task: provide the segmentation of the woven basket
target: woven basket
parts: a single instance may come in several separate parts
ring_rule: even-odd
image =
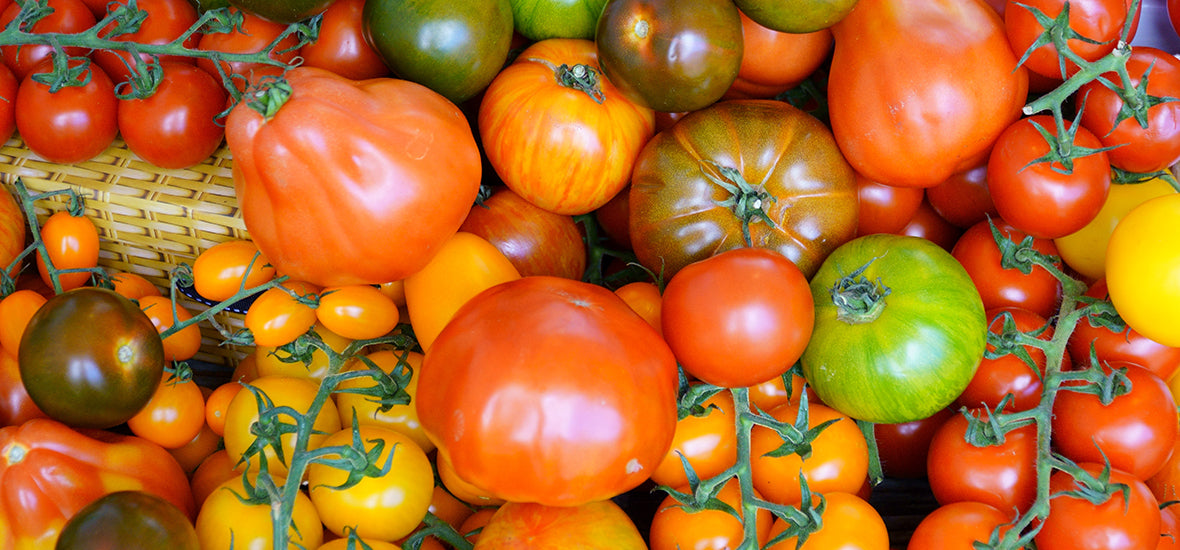
[[[74,164],[58,164],[46,161],[29,150],[18,137],[12,137],[0,150],[0,179],[10,187],[18,176],[32,193],[74,188],[85,201],[86,213],[98,228],[100,236],[100,265],[114,271],[135,273],[143,276],[166,292],[169,287],[169,271],[182,262],[191,265],[199,253],[217,243],[228,240],[249,238],[238,210],[231,175],[231,162],[228,150],[224,146],[202,164],[183,170],[161,169],[139,158],[118,139],[103,153],[90,160]],[[222,337],[209,323],[201,323],[203,342],[196,360],[223,369],[231,369],[251,350],[221,345]],[[42,224],[48,215],[66,207],[67,196],[59,195],[39,202],[34,206],[39,220]],[[241,328],[244,318],[237,313],[221,312],[214,317],[224,328]],[[203,311],[207,306],[182,297],[180,303],[193,312]]]

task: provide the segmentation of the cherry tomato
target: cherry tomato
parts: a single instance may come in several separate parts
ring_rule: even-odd
[[[238,475],[223,482],[210,492],[200,509],[195,522],[195,526],[202,550],[225,550],[245,548],[274,548],[274,530],[271,514],[272,507],[268,501],[249,498],[242,476]],[[297,492],[293,506],[292,525],[288,532],[289,548],[318,548],[322,542],[324,530],[317,513],[308,496],[302,492]]]
[[[180,38],[198,19],[197,9],[187,0],[136,0],[135,7],[147,16],[141,20],[137,29],[131,32],[110,36],[115,26],[114,22],[99,31],[98,35],[113,40],[155,45],[170,43]],[[147,62],[151,57],[145,54],[134,55],[129,52],[111,49],[97,49],[92,54],[93,59],[111,78],[116,84],[129,80],[133,71],[142,71],[141,64]],[[103,3],[100,18],[128,6],[128,0],[118,0]],[[181,56],[165,56],[158,57],[160,62],[177,62],[192,66],[196,63],[192,58]],[[182,45],[195,49],[203,33],[197,32],[187,36]],[[97,0],[84,0],[97,3]]]
[[[200,296],[215,302],[225,301],[237,294],[239,290],[253,288],[275,278],[276,272],[251,240],[229,240],[217,244],[199,253],[192,266],[194,284],[194,288]]]
[[[15,356],[18,352],[20,342],[30,319],[33,315],[47,300],[45,296],[33,290],[17,290],[0,300],[0,348]]]
[[[1056,18],[1063,11],[1065,4],[1069,5],[1068,28],[1089,40],[1071,39],[1066,43],[1070,51],[1088,61],[1095,61],[1113,50],[1126,21],[1127,7],[1123,0],[1030,0],[1008,0],[1004,13],[1006,31],[1013,51],[1022,56],[1045,31],[1045,27],[1038,22],[1032,9],[1038,10],[1051,19]],[[1045,77],[1056,78],[1068,77],[1078,70],[1078,66],[1070,60],[1059,61],[1059,53],[1054,45],[1048,43],[1033,50],[1024,63],[1025,67]]]
[[[180,447],[167,450],[176,459],[187,475],[192,476],[196,469],[208,456],[222,448],[222,440],[221,436],[213,432],[206,424],[202,423],[202,427],[194,438]],[[206,394],[207,388],[201,387],[202,394]]]
[[[976,542],[987,543],[999,528],[1002,535],[1006,530],[1001,527],[1011,521],[1010,512],[1006,512],[986,503],[970,501],[959,501],[942,505],[923,517],[915,528],[908,543],[907,550],[974,550]]]
[[[398,307],[391,299],[374,286],[357,284],[325,289],[320,293],[320,302],[315,311],[316,319],[331,331],[345,338],[356,340],[371,339],[386,335],[396,327],[399,319]]]
[[[925,189],[925,198],[939,216],[956,226],[965,229],[990,217],[997,218],[998,214],[987,187],[987,159],[978,166],[957,173],[941,183]]]
[[[961,406],[971,408],[988,407],[994,411],[1006,396],[1012,396],[1005,410],[1011,412],[1028,410],[1038,405],[1042,397],[1042,380],[1046,363],[1045,351],[1032,346],[1020,346],[1034,364],[1028,365],[1018,354],[1010,353],[991,359],[985,354],[970,384],[955,401]],[[1037,337],[1047,341],[1053,337],[1053,327],[1043,316],[1021,308],[1004,307],[988,310],[987,314],[989,321],[988,329],[991,334],[1000,337],[1006,336],[1005,325],[1013,323],[1015,330],[1024,333],[1031,333],[1044,329]],[[1071,362],[1067,354],[1063,359],[1062,370],[1068,370]],[[996,347],[989,342],[988,353],[996,353]]]
[[[409,383],[403,388],[412,400],[407,404],[394,404],[384,411],[376,397],[349,392],[375,386],[379,383],[373,377],[361,377],[344,380],[337,387],[337,392],[333,394],[343,428],[352,427],[354,413],[357,423],[382,426],[407,435],[424,451],[429,452],[435,450],[435,445],[426,434],[420,423],[416,406],[416,399],[420,369],[423,357],[420,353],[401,350],[397,351],[384,349],[367,353],[363,356],[384,373],[391,375],[407,367],[412,371]],[[368,368],[367,364],[359,360],[350,363],[345,371],[362,370]]]
[[[158,296],[162,295],[160,289],[153,283],[141,275],[129,272],[110,273],[110,279],[116,292],[131,300],[138,300],[145,296]]]
[[[1114,548],[1156,548],[1161,534],[1158,502],[1144,483],[1130,474],[1113,468],[1110,472],[1109,483],[1125,485],[1126,491],[1115,491],[1105,501],[1096,504],[1087,499],[1062,493],[1078,489],[1077,481],[1065,471],[1056,471],[1050,476],[1049,490],[1052,497],[1049,501],[1049,512],[1034,540],[1038,550],[1108,550]],[[1103,464],[1081,463],[1080,467],[1091,476],[1098,476],[1103,469]]]
[[[744,534],[742,520],[724,511],[707,509],[693,513],[684,509],[674,495],[669,494],[660,503],[651,522],[649,534],[651,550],[707,549],[736,548],[742,545]],[[730,478],[717,494],[716,498],[737,510],[738,514],[744,516],[742,494],[737,478]],[[763,547],[769,539],[774,517],[768,509],[758,508],[755,519],[758,536],[758,547]],[[678,486],[679,491],[688,491],[688,486]],[[756,491],[752,498],[761,499]]]
[[[965,268],[979,291],[986,309],[1011,306],[1026,309],[1046,318],[1056,314],[1062,292],[1060,282],[1048,271],[1035,265],[1027,275],[1016,269],[1002,268],[1000,250],[992,234],[989,221],[982,221],[965,231],[951,250],[952,254]],[[1002,236],[1016,243],[1022,242],[1028,235],[1001,219],[990,220]],[[1032,248],[1048,256],[1057,256],[1057,250],[1052,240],[1043,238],[1033,238]]]
[[[1176,273],[1180,272],[1180,240],[1171,237],[1180,233],[1180,192],[1148,200],[1131,210],[1116,227],[1108,244],[1106,266],[1106,279],[1111,301],[1125,322],[1140,334],[1167,346],[1180,347],[1180,323],[1175,323],[1175,312],[1180,310],[1180,286],[1176,285]]]
[[[873,428],[883,472],[887,478],[904,479],[924,478],[927,474],[927,456],[931,441],[939,428],[955,413],[949,408],[945,408],[926,418],[909,422],[894,424],[874,424]]]
[[[884,550],[888,548],[889,534],[884,520],[879,512],[864,499],[854,494],[843,492],[829,492],[823,494],[826,506],[821,516],[822,524],[819,530],[813,533],[800,545],[797,537],[788,537],[771,546],[766,550],[826,550],[830,549],[851,550]],[[790,522],[777,517],[769,535],[775,536],[792,526]]]
[[[288,26],[270,21],[246,11],[242,11],[243,21],[241,25],[226,33],[205,33],[198,43],[197,49],[236,53],[257,53],[275,41]],[[278,68],[261,63],[237,62],[222,61],[216,64],[211,60],[202,58],[197,61],[197,65],[214,76],[233,77],[235,86],[244,91],[247,84],[263,74],[274,74]],[[269,55],[271,59],[289,65],[299,56],[298,37],[294,34],[290,34],[276,44]],[[231,12],[240,10],[230,6]]]
[[[614,291],[622,299],[637,313],[662,334],[662,323],[661,319],[662,303],[662,296],[659,287],[653,283],[646,281],[636,281],[624,285]]]
[[[279,287],[269,288],[256,298],[247,311],[244,321],[245,327],[251,331],[256,345],[261,346],[278,347],[290,343],[313,327],[316,322],[315,309],[299,300],[303,298],[316,298],[320,289],[314,285],[301,281],[288,281]]]
[[[786,505],[795,505],[800,501],[801,489],[799,478],[801,474],[806,478],[809,489],[817,494],[838,491],[856,493],[864,485],[868,470],[868,451],[864,437],[854,420],[828,407],[810,402],[807,408],[808,429],[833,419],[837,420],[823,430],[811,444],[811,456],[804,461],[798,454],[775,457],[764,456],[782,445],[783,439],[770,429],[759,426],[753,428],[750,442],[752,475],[755,488],[770,501]],[[788,403],[767,412],[778,421],[793,424],[798,417],[800,406]]]
[[[940,216],[933,208],[929,201],[923,199],[911,220],[901,230],[894,232],[898,234],[923,238],[936,244],[945,250],[950,251],[962,234],[963,230]]]
[[[363,17],[364,0],[334,0],[322,15],[318,37],[315,42],[304,45],[300,51],[303,61],[303,65],[330,70],[344,77],[357,80],[387,76],[391,73],[379,53],[364,38]]]
[[[294,357],[292,353],[280,347],[258,345],[251,355],[255,364],[254,368],[256,376],[279,375],[290,376],[320,381],[327,375],[331,363],[327,353],[316,347],[309,357]],[[337,353],[342,353],[354,341],[336,334],[317,322],[312,328],[320,336],[321,340]]]
[[[859,198],[859,211],[857,219],[857,235],[865,235],[875,233],[897,233],[907,226],[918,211],[923,199],[923,188],[897,187],[874,182],[857,172],[855,179]]]
[[[204,424],[204,398],[199,387],[191,379],[179,380],[166,373],[147,404],[126,422],[134,434],[166,448],[178,448],[190,442],[197,436]]]
[[[831,31],[827,28],[805,33],[781,32],[762,25],[751,19],[745,12],[739,11],[742,27],[743,53],[736,79],[725,94],[725,98],[771,98],[796,86],[816,71],[831,52],[833,43]]]
[[[226,413],[224,442],[231,459],[236,463],[242,460],[245,452],[258,438],[254,425],[260,420],[261,412],[269,409],[259,406],[259,402],[272,403],[274,407],[290,407],[304,414],[308,411],[319,389],[319,383],[308,379],[283,376],[265,376],[257,379],[232,399]],[[314,431],[306,443],[309,449],[317,447],[325,437],[340,430],[339,416],[334,404],[328,399],[313,420]],[[267,446],[262,452],[249,458],[247,465],[249,470],[257,472],[262,455],[266,459],[269,471],[272,475],[281,476],[287,471],[287,463],[279,460],[274,448]],[[293,433],[283,433],[280,438],[284,458],[288,461],[294,451],[295,437]],[[290,422],[291,418],[281,418],[274,421]]]
[[[986,503],[1002,510],[1027,510],[1036,499],[1036,428],[1031,423],[1006,432],[1003,444],[978,447],[968,442],[965,437],[968,421],[964,414],[955,414],[940,427],[931,441],[927,460],[928,478],[931,490],[940,505],[961,501],[974,501]],[[986,412],[975,410],[969,414],[986,420]]]
[[[97,21],[93,12],[80,0],[50,0],[45,3],[52,11],[27,28],[27,32],[40,33],[56,32],[67,33],[75,33],[84,31],[94,26]],[[51,45],[11,44],[0,47],[0,59],[20,81],[33,72],[39,72],[35,68],[39,63],[50,59],[53,49]],[[16,19],[22,8],[20,3],[10,2],[0,15],[0,26],[6,27]],[[86,50],[79,47],[68,47],[63,49],[69,56],[86,56]]]
[[[161,296],[144,296],[138,299],[140,307],[161,333],[172,328],[175,323],[188,323],[192,318],[192,313],[182,305],[174,303],[171,299]],[[201,334],[198,324],[189,324],[180,330],[171,334],[163,340],[165,356],[168,361],[185,361],[194,357],[201,347]]]
[[[0,102],[0,136],[5,142],[12,137],[16,129],[15,116],[15,105],[12,99],[16,97],[20,82],[7,65],[0,63],[0,96],[7,100]]]
[[[729,392],[721,391],[709,398],[702,405],[706,410],[702,416],[689,415],[678,420],[672,442],[666,456],[652,472],[651,479],[658,484],[676,488],[687,487],[688,481],[682,458],[688,462],[699,479],[706,479],[720,474],[735,463],[737,458],[737,445],[733,399]]]
[[[46,160],[60,164],[69,164],[89,160],[107,149],[117,136],[117,102],[112,81],[98,65],[88,65],[89,81],[81,74],[68,85],[53,93],[50,86],[33,79],[33,74],[48,72],[52,61],[46,60],[31,69],[30,74],[24,78],[16,95],[15,108],[17,130],[29,149]],[[76,68],[83,60],[72,59],[68,63]]]
[[[205,423],[217,436],[224,436],[225,416],[231,401],[245,387],[235,380],[219,384],[207,397],[205,401]]]
[[[216,117],[225,109],[227,94],[220,82],[207,72],[189,63],[161,60],[158,85],[153,94],[145,98],[121,98],[118,103],[117,116],[119,130],[128,148],[137,155],[155,166],[168,169],[188,168],[206,160],[221,146],[224,136],[224,127]]]
[[[99,238],[98,231],[93,222],[86,215],[74,216],[66,211],[58,211],[49,216],[41,228],[41,237],[46,247],[50,261],[57,270],[89,268],[98,267]],[[92,277],[90,272],[59,273],[58,280],[63,291],[83,286]],[[43,257],[38,251],[38,267],[42,280],[52,288],[53,283]]]

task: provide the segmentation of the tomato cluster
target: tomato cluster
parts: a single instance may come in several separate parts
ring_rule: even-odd
[[[1174,391],[1180,390],[1180,182],[1180,53],[1139,43],[1141,0],[869,0],[829,2],[746,0],[233,1],[223,8],[182,0],[0,2],[0,130],[54,166],[83,164],[117,142],[156,170],[196,169],[222,146],[230,153],[235,197],[249,236],[208,247],[163,283],[101,266],[112,235],[99,230],[78,190],[34,194],[15,180],[0,205],[0,548],[84,547],[97,541],[185,548],[498,548],[502,547],[689,548],[1172,548],[1180,541],[1180,423]],[[893,511],[876,496],[908,478],[931,503],[905,532],[889,524]],[[198,359],[209,325],[244,352],[230,374]],[[236,329],[212,322],[222,309],[241,315]]]

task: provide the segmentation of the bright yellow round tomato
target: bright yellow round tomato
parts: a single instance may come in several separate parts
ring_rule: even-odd
[[[418,416],[415,399],[423,355],[416,352],[406,351],[378,350],[366,355],[378,368],[387,374],[393,373],[404,356],[405,366],[411,369],[411,378],[405,389],[411,400],[409,404],[394,405],[386,411],[380,411],[380,404],[371,396],[339,391],[333,394],[340,416],[342,427],[347,428],[352,427],[352,419],[354,410],[358,423],[364,425],[376,425],[395,430],[408,436],[416,442],[424,451],[429,452],[435,449],[435,445],[429,438],[421,426]],[[337,390],[352,390],[372,387],[377,383],[372,377],[359,377],[345,380],[338,385]],[[369,368],[363,362],[357,360],[350,363],[346,370],[361,370]]]
[[[497,284],[521,278],[519,272],[507,258],[487,240],[472,233],[456,232],[441,248],[424,268],[403,280],[409,321],[423,350],[427,350],[439,333],[460,307],[477,294]]]
[[[398,305],[391,298],[375,286],[358,284],[325,289],[320,295],[320,303],[316,310],[316,316],[319,322],[337,334],[356,340],[377,338],[386,335],[396,327],[399,319]]]
[[[338,538],[327,542],[320,546],[318,550],[352,550],[355,548],[363,548],[358,544],[354,546],[349,546],[350,540],[347,538]],[[400,546],[391,543],[373,539],[366,539],[362,537],[358,540],[362,542],[372,550],[402,550]],[[424,544],[421,548],[427,548]]]
[[[195,291],[201,296],[212,301],[223,301],[232,297],[243,288],[253,288],[274,278],[277,272],[262,255],[253,241],[247,240],[232,240],[217,244],[202,252],[196,258],[192,267]]]
[[[276,407],[290,407],[302,413],[308,412],[319,390],[319,382],[307,378],[271,375],[260,377],[252,382],[232,399],[225,413],[224,439],[225,449],[236,464],[258,437],[250,430],[260,417],[256,393],[264,394]],[[314,432],[309,438],[307,448],[316,448],[326,436],[341,429],[338,413],[334,404],[330,399],[326,400],[313,422]],[[273,447],[267,446],[262,453],[267,461],[268,470],[275,476],[281,476],[287,472],[287,462],[280,462]],[[290,459],[295,447],[295,433],[284,433],[280,438],[284,459]],[[247,465],[249,470],[257,471],[260,460],[259,455],[253,455]],[[281,414],[277,419],[286,424],[294,424],[293,419]]]
[[[1180,309],[1180,214],[1180,193],[1172,193],[1146,201],[1131,210],[1117,226],[1111,236],[1107,251],[1106,278],[1111,302],[1128,326],[1144,336],[1167,346],[1180,346],[1180,323],[1176,314]]]
[[[198,539],[202,550],[214,550],[273,549],[274,543],[270,504],[264,502],[254,503],[242,502],[238,496],[247,496],[241,475],[236,475],[216,487],[207,497],[201,507],[195,523]],[[307,495],[299,491],[294,502],[292,527],[288,532],[288,549],[305,548],[319,548],[323,538],[323,529],[315,509]]]
[[[408,436],[384,427],[360,424],[357,428],[366,453],[373,451],[379,443],[382,447],[374,463],[378,469],[387,468],[384,472],[372,477],[367,475],[354,485],[346,488],[337,488],[348,481],[350,472],[330,465],[315,462],[307,468],[311,499],[324,526],[338,536],[346,536],[345,527],[352,527],[360,537],[393,542],[409,534],[421,523],[427,512],[433,497],[434,477],[431,463],[426,454]],[[353,429],[343,429],[322,440],[320,448],[334,446],[352,446],[354,437]]]
[[[307,362],[297,360],[293,361],[286,361],[293,356],[288,351],[271,346],[256,346],[252,355],[255,361],[258,376],[273,375],[279,375],[308,378],[318,381],[323,379],[327,375],[330,364],[330,360],[326,352],[316,348]],[[312,327],[320,337],[330,348],[338,353],[342,352],[354,341],[337,334],[319,323],[317,323]]]
[[[289,281],[283,284],[286,289],[278,287],[270,288],[260,294],[248,308],[244,321],[245,328],[251,331],[256,345],[276,347],[290,343],[303,334],[316,323],[315,309],[297,300],[290,290],[302,296],[317,295],[321,289],[312,284],[301,281]]]
[[[1063,261],[1083,276],[1095,280],[1105,276],[1105,264],[1108,244],[1111,234],[1121,219],[1136,206],[1148,200],[1174,192],[1170,185],[1161,178],[1154,178],[1143,183],[1112,185],[1106,200],[1096,217],[1081,229],[1071,234],[1053,240]]]

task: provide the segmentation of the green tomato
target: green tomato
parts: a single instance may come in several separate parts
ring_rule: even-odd
[[[229,0],[228,4],[268,20],[283,24],[289,24],[306,19],[324,12],[332,4],[331,0]],[[197,0],[200,8],[210,9],[210,1]]]
[[[550,38],[570,38],[593,39],[597,22],[607,0],[511,0],[511,4],[516,31],[528,40],[538,41]]]
[[[850,13],[856,5],[858,0],[733,0],[738,8],[749,18],[760,25],[779,32],[792,33],[811,33],[830,27],[837,23]]]
[[[513,15],[509,0],[366,0],[362,16],[363,30],[368,41],[396,76],[424,85],[455,103],[461,103],[483,91],[507,61],[513,33]]]
[[[879,423],[902,423],[926,418],[949,405],[969,384],[984,354],[988,324],[982,300],[967,272],[948,252],[930,241],[916,237],[876,234],[854,239],[833,250],[812,279],[811,288],[815,306],[815,330],[801,359],[804,375],[824,403],[856,419]]]

